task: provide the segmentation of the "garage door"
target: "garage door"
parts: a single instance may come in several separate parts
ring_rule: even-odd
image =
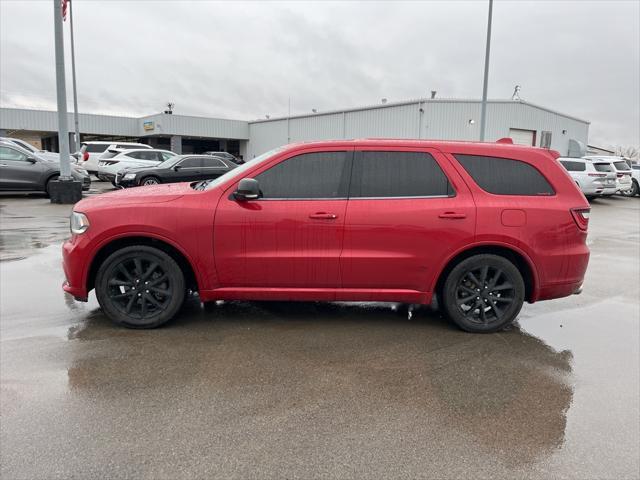
[[[513,129],[513,128],[509,130],[509,136],[513,141],[514,144],[524,145],[531,146],[535,146],[535,138],[536,132],[532,130],[518,129]]]

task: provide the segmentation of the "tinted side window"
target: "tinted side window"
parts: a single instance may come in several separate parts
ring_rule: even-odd
[[[586,166],[585,164],[581,162],[571,161],[560,161],[561,164],[569,171],[584,171],[586,170]]]
[[[201,167],[202,163],[202,160],[198,157],[190,157],[183,160],[179,163],[179,166],[183,168],[196,168]]]
[[[319,152],[299,155],[286,160],[278,164],[257,176],[263,198],[281,198],[285,199],[296,198],[302,199],[311,198],[346,198],[348,177],[347,166],[349,165],[347,152]]]
[[[623,161],[617,161],[619,162],[614,162],[614,164],[617,170],[625,171],[630,169],[627,163]]]
[[[373,151],[356,152],[355,161],[355,174],[351,184],[350,197],[412,197],[443,196],[450,195],[453,191],[444,173],[436,161],[430,154],[422,152]]]
[[[456,154],[455,157],[480,188],[490,193],[502,195],[551,195],[555,193],[552,187],[541,173],[534,167],[524,162],[516,160],[503,158]]]
[[[203,166],[209,168],[227,168],[227,166],[223,161],[218,158],[214,157],[203,157]]]

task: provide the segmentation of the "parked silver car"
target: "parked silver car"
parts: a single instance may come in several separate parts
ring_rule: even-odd
[[[617,189],[616,180],[616,173],[610,162],[602,162],[587,160],[583,158],[569,158],[561,157],[557,159],[565,168],[583,193],[587,199],[602,195],[606,196],[615,194]]]
[[[49,160],[25,149],[12,142],[0,141],[0,191],[7,192],[44,192],[48,194],[50,182],[58,178],[60,174],[60,166],[59,162]],[[70,172],[75,180],[82,182],[84,190],[88,190],[91,183],[88,172],[72,163]]]
[[[110,181],[115,187],[115,179],[118,171],[129,168],[145,167],[149,167],[157,165],[172,157],[178,155],[170,151],[159,149],[112,149],[104,153],[100,159],[98,166],[97,177],[103,181]]]
[[[39,156],[48,160],[55,161],[59,161],[59,153],[51,152],[43,150],[37,150],[34,146],[23,140],[15,138],[7,137],[0,137],[0,141],[10,142],[18,146],[23,148],[31,153]],[[72,157],[71,160],[74,164],[76,161],[76,159]]]

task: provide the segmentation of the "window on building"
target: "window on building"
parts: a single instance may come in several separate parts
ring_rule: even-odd
[[[480,188],[492,194],[505,195],[551,195],[555,193],[552,187],[543,175],[533,166],[524,162],[512,159],[471,155],[456,154],[455,157]]]
[[[541,132],[540,141],[540,147],[543,148],[547,148],[547,149],[551,148],[552,132],[548,131],[543,131]]]
[[[351,184],[350,197],[416,197],[447,196],[453,192],[446,176],[436,161],[430,154],[422,152],[373,151],[356,152],[354,170],[354,177]]]
[[[348,176],[347,166],[349,165],[347,152],[322,152],[302,154],[288,159],[263,172],[256,177],[258,181],[263,198],[272,199],[276,198],[280,199],[333,198],[346,198],[347,194]]]
[[[560,163],[564,166],[567,171],[585,171],[586,169],[586,165],[584,162],[572,161],[561,160]]]

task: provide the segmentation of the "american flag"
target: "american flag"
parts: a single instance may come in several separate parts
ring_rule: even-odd
[[[63,21],[66,21],[67,9],[67,5],[69,0],[61,0],[62,15]]]

